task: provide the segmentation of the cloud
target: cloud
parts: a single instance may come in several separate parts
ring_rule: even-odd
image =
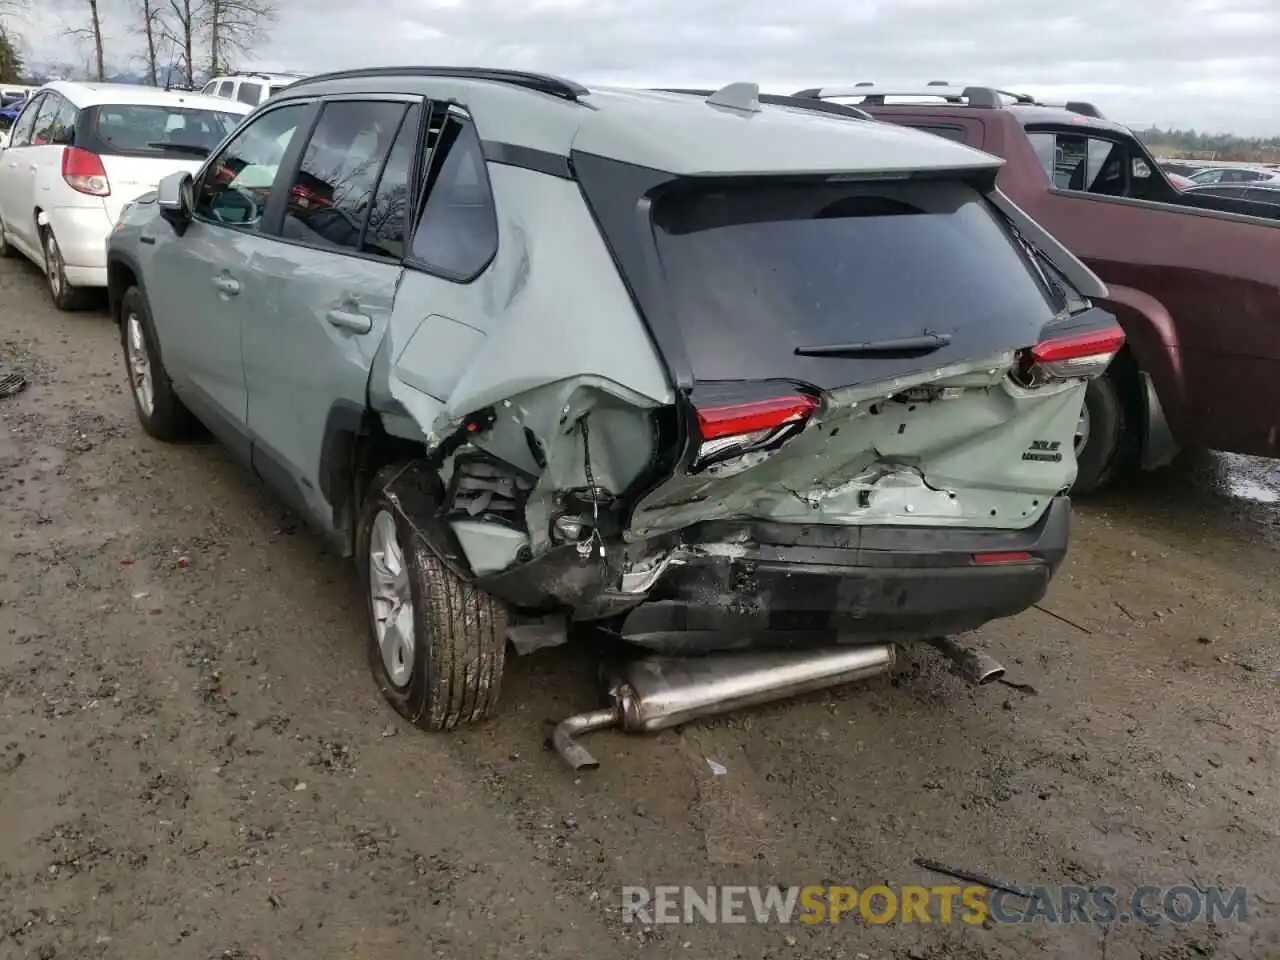
[[[935,79],[1009,87],[1048,97],[1090,99],[1119,121],[1268,136],[1280,133],[1273,92],[1280,84],[1280,20],[1273,0],[1074,0],[810,0],[788,3],[746,0],[388,0],[366,5],[343,0],[281,0],[279,21],[245,65],[266,69],[326,70],[352,66],[403,63],[473,64],[546,70],[588,82],[715,86],[735,80],[754,80],[772,92],[866,80],[916,83]],[[37,57],[79,61],[58,38],[69,20],[50,24],[47,13],[25,29],[28,45]],[[108,30],[113,60],[136,50],[136,32],[121,8],[131,0],[110,0]],[[84,0],[62,0],[75,10]]]

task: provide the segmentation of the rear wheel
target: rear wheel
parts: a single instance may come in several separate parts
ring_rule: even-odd
[[[1131,432],[1136,425],[1127,404],[1114,364],[1104,375],[1089,382],[1075,438],[1075,449],[1078,467],[1076,480],[1072,488],[1072,494],[1083,495],[1099,492],[1115,482],[1131,465],[1134,438]]]
[[[86,309],[92,302],[91,292],[71,285],[66,276],[64,259],[52,229],[46,226],[41,233],[47,283],[53,303],[57,309],[64,311],[73,311]]]
[[[437,557],[424,537],[414,529],[405,513],[424,501],[423,491],[400,464],[382,469],[373,480],[358,523],[356,555],[366,591],[369,625],[368,655],[371,671],[384,697],[406,719],[425,730],[442,731],[481,720],[493,712],[498,703],[505,657],[507,610],[500,601],[459,577]]]

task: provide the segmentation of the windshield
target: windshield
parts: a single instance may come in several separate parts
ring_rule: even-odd
[[[831,360],[804,360],[795,349],[813,345],[875,342],[937,333],[950,344],[929,357],[931,366],[1034,343],[1041,328],[1062,308],[1061,293],[1032,263],[999,216],[976,190],[957,180],[868,183],[824,182],[706,186],[691,184],[666,194],[655,204],[653,218],[662,268],[698,380],[788,378],[824,385],[897,374],[894,363],[879,359],[841,367]]]
[[[125,104],[121,105],[101,105],[89,108],[86,131],[95,153],[110,155],[173,157],[188,157],[206,154],[219,144],[226,134],[238,124],[242,116],[236,113],[163,104]]]

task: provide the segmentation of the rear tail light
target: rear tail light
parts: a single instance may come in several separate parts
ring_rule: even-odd
[[[697,408],[697,418],[701,444],[690,472],[698,472],[711,466],[751,453],[771,450],[802,431],[819,404],[815,398],[801,394],[789,394],[777,397],[738,403],[722,404]]]
[[[1119,326],[1113,325],[1099,329],[1050,338],[1019,352],[1015,378],[1022,386],[1038,386],[1050,382],[1094,378],[1102,374],[1125,342],[1125,334]]]
[[[92,196],[103,197],[110,195],[110,185],[105,168],[100,157],[96,154],[78,147],[70,146],[64,148],[62,156],[61,173],[63,179],[70,187],[78,192]]]

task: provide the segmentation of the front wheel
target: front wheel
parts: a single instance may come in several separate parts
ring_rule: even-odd
[[[501,602],[460,577],[437,557],[423,535],[416,531],[404,511],[424,502],[424,494],[401,464],[381,470],[374,479],[359,518],[356,555],[366,592],[369,627],[368,657],[372,674],[386,700],[407,720],[428,731],[444,731],[485,719],[498,705],[505,655],[507,611]]]
[[[159,354],[154,327],[145,296],[138,287],[131,287],[121,300],[120,330],[123,356],[139,423],[150,436],[165,442],[173,442],[189,438],[198,431],[198,423],[176,394]]]

